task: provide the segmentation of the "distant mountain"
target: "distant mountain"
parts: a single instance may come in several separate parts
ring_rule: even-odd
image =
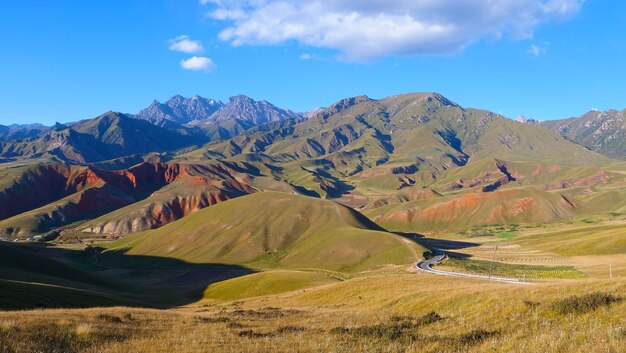
[[[204,131],[208,138],[226,139],[242,133],[256,126],[293,119],[303,119],[302,115],[276,106],[266,101],[256,101],[246,96],[242,95],[231,97],[226,104],[218,101],[197,96],[186,98],[178,95],[171,98],[165,103],[160,103],[156,100],[148,107],[132,117],[148,121],[154,124],[171,129],[179,128],[174,124],[181,124],[187,127],[198,128]]]
[[[221,145],[211,146],[213,150],[229,155],[254,152],[288,155],[295,159],[323,159],[343,176],[361,173],[369,175],[406,172],[410,171],[443,170],[467,164],[471,160],[490,158],[525,160],[556,159],[567,160],[571,163],[578,163],[581,159],[594,160],[597,156],[549,131],[530,124],[519,124],[489,111],[464,108],[436,93],[413,93],[377,100],[364,96],[347,98],[334,104],[314,117],[297,124],[292,128],[238,136]]]
[[[21,139],[28,138],[36,136],[51,128],[40,124],[12,124],[8,126],[0,125],[0,140],[8,140]]]
[[[541,120],[538,120],[531,117],[527,117],[520,115],[515,120],[519,122],[526,123],[534,124],[538,124],[542,122]]]
[[[56,156],[62,160],[81,163],[96,162],[126,156],[145,153],[170,151],[199,142],[198,138],[194,136],[169,130],[138,119],[133,119],[121,113],[108,112],[96,118],[85,120],[69,125],[58,124],[37,136],[21,140],[0,142],[0,157],[7,158],[34,158],[46,155]]]
[[[319,113],[325,110],[327,108],[321,107],[317,107],[309,111],[300,114],[303,116],[308,119],[313,117],[317,115]]]
[[[127,169],[134,164],[144,162],[180,165],[188,175],[175,183],[161,184],[145,193],[117,198],[118,191],[109,187],[88,192],[81,188],[72,188],[10,213],[10,220],[0,224],[13,234],[23,216],[33,220],[31,229],[45,229],[82,219],[85,231],[116,235],[156,228],[221,201],[260,191],[277,191],[337,200],[345,205],[361,209],[394,228],[417,231],[468,226],[479,221],[491,224],[539,222],[579,215],[591,210],[615,211],[620,205],[619,183],[624,183],[623,165],[573,142],[559,133],[534,123],[519,123],[489,111],[463,107],[438,93],[408,93],[377,100],[364,96],[345,98],[305,118],[300,114],[243,96],[234,97],[203,120],[193,120],[185,124],[166,119],[159,125],[112,111],[94,119],[54,126],[37,136],[21,140],[0,141],[0,162],[20,162],[6,165],[7,175],[14,175],[20,165],[47,165],[46,161],[87,164],[94,170]],[[26,183],[22,177],[12,180],[0,174],[1,184],[18,191],[1,205],[30,192],[41,193],[36,183]],[[79,215],[72,205],[81,200],[109,200],[107,208]],[[605,132],[618,125],[617,111],[606,118],[601,112],[589,121],[588,128],[601,119],[604,123],[595,130]],[[489,201],[479,214],[470,213],[482,200]],[[74,180],[70,170],[57,185],[66,185],[68,180]],[[56,178],[59,173],[42,173],[44,179]],[[167,152],[167,156],[148,155],[152,152]],[[182,97],[169,101],[182,103],[189,101]]]
[[[46,126],[38,123],[35,123],[31,124],[12,124],[8,126],[7,126],[10,130],[27,129],[40,130],[44,130],[48,128],[50,128]]]
[[[581,117],[558,120],[554,120],[541,122],[541,125],[549,128],[560,133],[565,137],[574,142],[592,150],[610,157],[619,159],[626,160],[626,122],[625,111],[609,110],[607,111],[591,111]]]
[[[166,103],[161,103],[155,100],[147,107],[134,116],[135,118],[145,120],[160,126],[164,124],[168,121],[172,121],[181,124],[186,124],[196,120],[200,121],[207,119],[220,108],[224,105],[222,102],[211,99],[204,98],[196,95],[190,98],[186,98],[179,95],[171,97]]]
[[[299,114],[287,109],[280,108],[264,100],[260,101],[256,101],[244,95],[239,95],[230,98],[227,104],[218,110],[209,120],[216,122],[222,122],[233,119],[252,125],[261,125],[274,122],[302,117]]]

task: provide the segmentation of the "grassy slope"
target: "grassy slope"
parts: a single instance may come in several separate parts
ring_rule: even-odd
[[[529,246],[563,255],[601,255],[626,254],[626,224],[621,223],[612,225],[584,226],[576,229],[561,231],[555,231],[533,235],[529,235],[524,237],[518,241],[519,244]]]
[[[40,247],[34,246],[15,245],[10,243],[0,242],[0,287],[4,289],[0,293],[0,307],[4,309],[17,309],[39,307],[71,307],[125,305],[136,305],[140,302],[132,300],[126,294],[132,293],[138,289],[126,283],[68,265],[40,255],[38,251]]]
[[[556,284],[541,284],[530,287],[435,276],[426,274],[382,273],[315,288],[212,305],[196,306],[174,310],[146,310],[127,308],[101,308],[74,310],[53,310],[0,313],[0,345],[32,351],[79,351],[115,353],[131,352],[172,351],[185,353],[213,351],[226,353],[243,352],[420,352],[553,352],[557,353],[598,351],[616,353],[623,351],[624,337],[623,313],[626,308],[626,300],[608,305],[599,304],[588,311],[577,311],[563,301],[573,295],[583,296],[596,292],[624,297],[626,283],[622,280],[586,280]],[[413,327],[404,323],[413,318],[420,318],[434,311],[443,319]]]
[[[242,264],[259,267],[318,268],[339,271],[357,271],[386,264],[398,264],[409,263],[422,254],[423,249],[395,235],[381,231],[375,224],[353,210],[333,202],[313,198],[272,192],[248,195],[207,208],[156,230],[129,236],[106,246],[112,251],[124,251],[130,255],[145,255],[169,257],[195,263],[211,263]]]
[[[234,300],[244,298],[277,294],[336,282],[338,280],[326,274],[317,272],[291,271],[278,270],[274,271],[261,272],[216,283],[208,286],[204,293],[204,297],[208,299],[227,300]]]

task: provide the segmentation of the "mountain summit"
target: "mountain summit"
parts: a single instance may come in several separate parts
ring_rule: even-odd
[[[180,95],[175,95],[163,104],[155,100],[146,108],[141,111],[134,117],[139,119],[146,120],[156,125],[162,126],[167,120],[182,124],[186,124],[195,120],[203,120],[207,119],[220,108],[224,105],[222,102],[211,99],[204,98],[196,95],[190,98],[186,98]]]
[[[300,118],[301,116],[291,110],[280,108],[264,100],[256,101],[244,95],[238,95],[230,98],[227,104],[222,107],[208,119],[214,122],[221,122],[233,119],[253,125],[259,125],[291,119]]]
[[[280,108],[264,100],[258,101],[244,95],[232,96],[226,104],[219,101],[198,96],[187,98],[177,95],[172,97],[166,103],[161,103],[155,100],[149,106],[138,113],[135,118],[144,120],[163,127],[178,129],[183,125],[194,128],[201,128],[209,138],[228,138],[242,133],[254,127],[270,123],[285,121],[296,119],[303,119],[302,115],[287,109]]]

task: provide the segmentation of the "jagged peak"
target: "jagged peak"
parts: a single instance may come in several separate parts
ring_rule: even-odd
[[[522,115],[518,115],[515,120],[518,122],[532,124],[539,124],[543,121],[531,117],[527,117]]]

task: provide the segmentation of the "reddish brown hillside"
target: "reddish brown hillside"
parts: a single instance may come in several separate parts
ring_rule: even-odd
[[[173,193],[163,192],[160,202],[152,204],[141,216],[140,226],[121,227],[125,233],[135,228],[155,228],[185,216],[194,211],[225,200],[254,192],[251,187],[235,178],[236,171],[223,164],[209,165],[205,166],[146,162],[127,169],[115,171],[101,170],[89,167],[60,164],[50,164],[36,166],[22,170],[0,193],[0,205],[12,205],[0,208],[0,226],[10,234],[34,231],[38,232],[79,220],[97,217],[145,199],[169,185],[177,185],[183,181],[185,187]],[[25,212],[29,212],[29,221],[17,220]],[[103,227],[97,227],[93,230],[103,231]]]
[[[372,219],[387,229],[398,230],[412,229],[422,231],[437,229],[457,229],[472,225],[545,222],[568,217],[580,212],[582,205],[569,197],[537,190],[507,190],[503,191],[468,193],[460,196],[450,197],[443,199],[417,201],[377,208],[365,213]]]

